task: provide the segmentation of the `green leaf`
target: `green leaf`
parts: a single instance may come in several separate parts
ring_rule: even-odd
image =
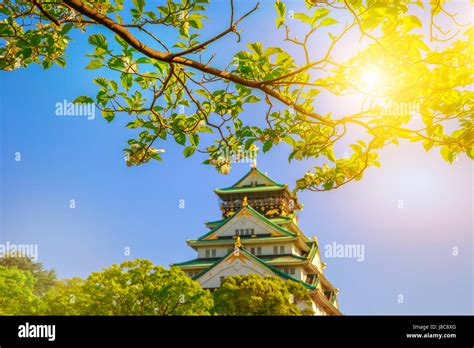
[[[259,100],[261,99],[255,96],[251,95],[247,97],[244,101],[246,103],[253,103],[261,101]]]
[[[422,24],[419,18],[413,15],[409,15],[411,16],[405,17],[405,22],[407,26],[408,30],[410,30],[414,28],[422,28]]]
[[[452,164],[454,161],[457,155],[457,152],[453,149],[452,149],[447,146],[443,146],[440,151],[441,154],[444,160]]]
[[[47,69],[51,67],[53,63],[53,60],[45,58],[42,63],[42,65],[43,69]]]
[[[189,136],[189,139],[192,145],[197,146],[199,143],[200,139],[198,134],[194,133]]]
[[[326,190],[328,190],[332,189],[332,188],[334,185],[334,181],[331,181],[327,182],[323,184],[323,188]]]
[[[265,142],[263,146],[263,152],[265,153],[269,151],[273,145],[273,141],[271,140],[269,140]]]
[[[133,76],[130,74],[122,74],[120,78],[121,82],[123,86],[126,90],[130,89],[133,83]]]
[[[114,118],[115,117],[115,113],[113,111],[107,110],[103,110],[102,112],[102,116],[110,123]]]
[[[336,157],[335,159],[334,153],[332,148],[327,148],[325,152],[326,153],[326,157],[331,161],[335,163],[336,161]]]
[[[123,48],[127,48],[128,47],[128,43],[121,37],[118,35],[114,35],[114,38]]]
[[[248,150],[253,143],[255,142],[255,138],[250,138],[246,140],[244,147],[245,150]]]
[[[55,59],[56,64],[61,67],[65,67],[66,66],[66,62],[64,58],[60,57],[59,57]]]
[[[65,35],[72,29],[73,25],[73,23],[68,23],[64,25],[61,29],[60,33],[61,35]]]
[[[332,18],[324,18],[318,25],[318,27],[322,27],[327,26],[334,24],[336,24],[339,22],[336,19]]]
[[[270,47],[264,50],[263,57],[268,57],[275,54],[282,52],[282,49],[278,47]]]
[[[145,5],[145,0],[133,0],[133,3],[136,8],[140,14],[143,12]]]
[[[88,41],[91,45],[105,49],[109,48],[108,47],[107,41],[104,35],[100,34],[94,34],[89,37]]]
[[[140,64],[145,64],[143,63],[151,64],[155,61],[154,60],[148,57],[142,57],[138,58],[135,62],[135,63]]]
[[[79,96],[72,102],[75,104],[87,104],[94,103],[94,101],[91,97],[87,96]]]
[[[117,82],[116,82],[112,80],[110,82],[111,87],[114,92],[117,92],[118,90],[118,86]]]
[[[466,149],[466,153],[469,158],[474,160],[474,147],[469,147],[471,148]]]
[[[275,2],[274,7],[276,10],[279,17],[284,18],[285,18],[286,14],[286,5],[281,1],[279,0]]]
[[[108,86],[108,80],[102,77],[98,77],[93,80],[94,82],[95,83],[100,86],[103,87],[107,88]]]
[[[314,13],[312,18],[313,24],[318,20],[326,16],[330,13],[330,10],[329,10],[325,8],[318,8]]]
[[[196,152],[196,147],[194,146],[187,146],[183,151],[183,153],[185,158],[189,157],[194,154],[195,150]]]
[[[284,141],[289,145],[293,147],[295,146],[295,140],[290,136],[288,135],[284,137]]]
[[[286,15],[286,5],[281,1],[279,0],[275,2],[274,6],[276,10],[278,15],[276,19],[276,27],[278,28],[285,23]]]
[[[103,62],[99,60],[93,60],[89,62],[89,63],[86,67],[86,69],[90,70],[94,70],[99,68],[103,66]]]
[[[308,14],[302,13],[295,13],[293,16],[294,18],[304,22],[312,25],[314,23],[312,18],[307,15]]]
[[[183,133],[175,133],[174,136],[175,141],[179,144],[182,145],[184,145],[186,141],[186,135]]]
[[[423,146],[426,151],[428,151],[433,147],[434,143],[432,140],[426,139],[423,142]]]
[[[202,21],[201,19],[206,17],[201,14],[197,13],[194,13],[188,17],[188,21],[191,27],[192,27],[195,29],[201,29],[203,26]]]
[[[263,52],[263,48],[262,44],[263,43],[258,42],[254,43],[248,44],[248,47],[259,56],[262,56]]]

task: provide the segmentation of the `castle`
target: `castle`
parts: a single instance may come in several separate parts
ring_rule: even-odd
[[[187,275],[200,283],[203,288],[212,290],[218,288],[225,276],[242,275],[253,273],[263,276],[273,276],[301,283],[309,290],[312,301],[312,309],[315,315],[341,315],[337,299],[338,291],[324,275],[325,264],[321,259],[317,238],[310,239],[299,229],[297,213],[303,208],[295,194],[291,192],[286,184],[279,184],[258,169],[254,165],[244,177],[230,187],[214,190],[219,198],[219,203],[223,219],[205,223],[209,231],[195,240],[188,240],[187,244],[197,251],[197,258],[186,262],[174,264],[182,269]]]

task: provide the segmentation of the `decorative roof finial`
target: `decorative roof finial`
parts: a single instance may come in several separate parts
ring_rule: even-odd
[[[242,204],[243,207],[246,207],[248,204],[248,200],[246,195],[243,199]]]
[[[252,162],[251,167],[252,169],[256,169],[257,167],[257,161],[255,157]]]
[[[242,244],[241,245],[240,236],[238,236],[237,235],[236,240],[234,244],[234,248],[240,248]]]

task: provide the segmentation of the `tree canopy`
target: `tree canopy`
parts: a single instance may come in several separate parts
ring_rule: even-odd
[[[220,287],[214,293],[215,311],[220,315],[235,315],[246,316],[251,315],[260,316],[305,315],[312,315],[310,295],[308,290],[304,285],[291,281],[285,281],[279,278],[273,277],[261,277],[255,274],[251,274],[243,276],[230,276],[225,278]]]
[[[5,266],[0,265],[0,315],[102,315],[109,316],[120,315],[145,316],[149,315],[164,316],[197,315],[243,315],[247,316],[284,315],[312,315],[310,294],[308,290],[303,284],[274,277],[261,277],[255,274],[225,277],[221,287],[212,294],[201,287],[199,283],[186,276],[178,267],[168,269],[154,265],[150,260],[138,259],[115,264],[98,272],[91,273],[87,278],[55,279],[45,292],[36,291],[36,283],[42,279],[34,275],[32,269],[41,269],[46,272],[41,264],[30,260],[28,269],[20,269],[9,259]],[[26,264],[23,259],[18,264]]]
[[[203,290],[199,284],[188,277],[179,268],[173,267],[167,270],[160,266],[154,266],[150,260],[138,260],[124,262],[119,265],[114,265],[100,272],[94,272],[85,281],[82,291],[90,300],[86,302],[85,314],[98,315],[159,315],[163,316],[178,315],[209,315],[212,308],[212,299],[208,290]]]
[[[43,281],[35,270],[41,269],[43,273],[49,274],[40,263],[31,261],[25,262],[24,257],[16,263],[10,256],[7,261],[0,259],[4,265],[0,265],[0,315],[135,315],[139,316],[152,315],[166,316],[175,315],[210,315],[213,311],[213,302],[211,294],[197,283],[185,275],[179,268],[173,267],[166,269],[160,266],[156,266],[149,260],[138,259],[113,265],[98,272],[94,272],[85,279],[78,278],[55,280],[48,284],[46,291],[37,291],[37,283]],[[29,265],[23,269],[18,268],[18,264]]]
[[[8,255],[0,258],[0,266],[8,267],[12,268],[15,267],[20,270],[30,272],[35,280],[34,285],[34,293],[37,295],[43,295],[55,284],[56,278],[56,274],[54,270],[46,270],[42,264],[38,262],[33,261],[31,258],[23,256]]]
[[[438,148],[443,158],[451,163],[462,154],[474,159],[473,140],[472,44],[474,29],[457,17],[446,0],[423,1],[419,0],[349,0],[305,1],[306,9],[296,13],[288,8],[294,1],[275,0],[275,35],[280,35],[280,42],[267,48],[258,40],[245,46],[239,43],[242,36],[252,32],[252,39],[259,40],[259,33],[246,25],[246,19],[258,13],[259,4],[250,0],[237,6],[230,0],[228,8],[229,24],[213,37],[202,37],[207,21],[208,0],[170,0],[158,2],[135,0],[125,5],[123,0],[3,1],[0,6],[0,69],[13,70],[37,63],[47,70],[54,64],[66,67],[66,49],[71,43],[71,31],[87,34],[91,46],[90,61],[85,69],[100,69],[94,83],[99,88],[95,96],[78,96],[76,103],[95,103],[109,123],[121,112],[134,117],[127,125],[134,133],[125,150],[130,166],[163,159],[160,143],[174,141],[182,146],[185,158],[199,152],[205,157],[204,162],[227,174],[232,159],[221,154],[230,152],[254,151],[259,145],[264,153],[284,142],[291,148],[289,160],[320,160],[297,181],[297,189],[330,190],[361,178],[368,167],[379,166],[378,153],[385,147],[403,140],[421,143],[425,149]],[[357,102],[350,114],[321,113],[317,107],[329,94],[344,103],[346,95],[356,97]],[[223,64],[218,47],[235,39],[233,59]],[[266,112],[255,116],[254,123],[241,116],[254,103],[264,104]],[[99,72],[105,70],[115,73],[115,78],[101,77]],[[338,53],[342,45],[346,51],[344,55]],[[339,143],[345,150],[334,151]]]
[[[29,315],[34,314],[40,304],[40,302],[34,294],[35,279],[32,274],[28,271],[21,270],[15,267],[8,267],[0,266],[0,315]]]

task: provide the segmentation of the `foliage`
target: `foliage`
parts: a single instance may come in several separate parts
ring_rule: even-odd
[[[45,272],[40,264],[21,261],[15,263],[9,259],[6,266],[0,266],[0,315],[135,315],[139,316],[154,315],[166,316],[173,315],[209,315],[215,313],[222,315],[311,315],[311,302],[308,290],[302,284],[273,277],[263,277],[253,274],[242,276],[226,277],[221,287],[214,292],[213,296],[196,282],[189,278],[178,268],[172,267],[168,270],[160,266],[154,266],[151,261],[138,259],[113,265],[100,272],[94,272],[85,279],[78,278],[54,280],[45,293],[35,291],[38,280],[38,271],[34,276],[34,271],[40,269]],[[17,264],[24,265],[24,270],[18,268]]]
[[[12,268],[15,267],[21,270],[25,271],[29,271],[35,279],[34,288],[34,294],[41,296],[45,294],[48,289],[52,287],[55,283],[56,279],[56,275],[54,270],[45,270],[43,265],[41,263],[35,262],[30,258],[26,257],[22,257],[11,255],[7,255],[4,257],[0,258],[0,266],[8,267]]]
[[[59,315],[63,316],[70,315],[86,315],[87,313],[85,309],[89,306],[91,300],[90,297],[84,290],[84,280],[80,278],[73,278],[56,281],[53,287],[49,289],[49,290],[42,299],[43,306],[40,314],[45,315]]]
[[[40,306],[40,302],[33,293],[35,284],[35,279],[32,274],[28,271],[21,270],[15,267],[8,267],[0,266],[0,315],[29,315],[34,314],[36,309]]]
[[[208,315],[212,307],[212,299],[208,291],[201,288],[199,284],[188,277],[178,268],[172,266],[168,271],[160,266],[154,266],[151,261],[137,259],[133,261],[126,261],[119,265],[114,265],[100,272],[92,273],[86,280],[82,290],[90,299],[84,309],[86,314],[95,315],[160,315],[164,316],[173,315]]]
[[[250,274],[243,276],[231,276],[224,278],[221,287],[214,292],[215,309],[218,314],[223,315],[240,315],[244,316],[251,315],[260,316],[275,315],[311,315],[311,302],[308,290],[302,284],[291,281],[285,281],[279,278],[273,277],[261,277],[255,274]]]
[[[136,315],[158,315],[162,316],[177,315],[208,315],[212,312],[213,302],[210,293],[188,277],[178,268],[172,266],[169,270],[159,266],[154,266],[151,261],[138,259],[117,264],[105,269],[101,272],[95,272],[85,279],[77,278],[58,280],[53,280],[44,293],[36,290],[37,281],[44,281],[40,274],[49,274],[38,264],[21,261],[15,262],[9,258],[8,262],[0,259],[6,266],[0,265],[0,315]],[[24,270],[18,269],[17,264],[24,265]],[[37,273],[38,268],[43,271]]]
[[[297,183],[297,189],[330,190],[362,177],[367,167],[379,165],[378,152],[385,147],[403,140],[422,143],[426,150],[437,147],[446,161],[452,162],[464,152],[470,159],[474,157],[473,147],[472,42],[474,29],[459,21],[445,0],[425,2],[418,0],[353,0],[305,1],[307,9],[300,12],[289,11],[283,0],[274,2],[277,32],[263,35],[281,35],[277,45],[267,48],[257,41],[244,46],[235,45],[234,59],[226,65],[214,62],[213,57],[220,54],[217,42],[225,43],[228,35],[234,35],[239,43],[244,21],[258,10],[258,3],[239,16],[232,0],[229,7],[230,24],[214,37],[201,39],[209,0],[166,0],[157,6],[143,0],[124,5],[123,0],[3,1],[0,7],[1,69],[11,70],[37,62],[47,69],[54,63],[62,67],[66,65],[65,49],[71,41],[70,31],[90,32],[91,60],[86,69],[107,69],[113,78],[98,77],[93,80],[99,89],[95,97],[81,96],[75,102],[94,102],[109,123],[120,113],[134,116],[126,126],[137,132],[137,136],[129,140],[125,150],[130,166],[161,159],[163,150],[155,145],[171,140],[182,146],[185,158],[199,152],[209,156],[204,162],[227,174],[231,160],[221,154],[261,146],[264,153],[283,142],[291,147],[289,160],[319,159],[321,164],[310,169]],[[321,114],[317,106],[330,93],[345,102],[344,95],[355,95],[361,104],[349,114]],[[253,102],[266,105],[268,111],[254,122],[244,122],[242,115]],[[347,41],[360,43],[344,47],[350,56],[341,58],[338,49]],[[170,37],[161,36],[162,29],[175,34]],[[97,34],[95,27],[106,29]]]

